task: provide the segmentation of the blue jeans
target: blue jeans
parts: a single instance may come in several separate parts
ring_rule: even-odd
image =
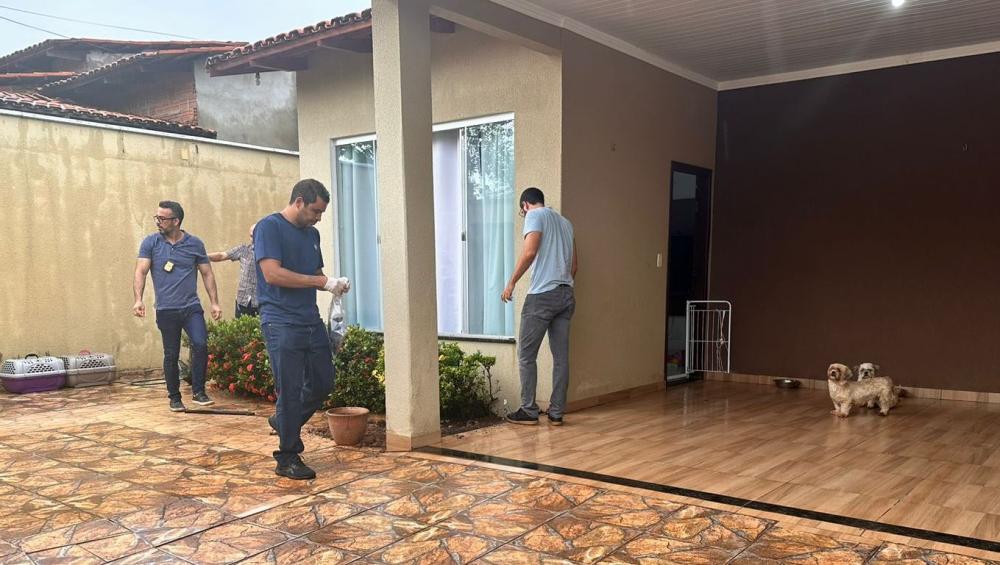
[[[205,376],[207,368],[207,330],[202,307],[197,305],[185,308],[156,310],[156,323],[161,333],[164,353],[163,368],[169,399],[181,401],[179,370],[178,365],[181,343],[181,330],[187,334],[191,343],[191,383],[193,394],[203,393],[205,389]]]
[[[312,325],[297,325],[269,323],[262,326],[274,379],[277,396],[276,413],[275,417],[279,439],[278,449],[272,453],[280,466],[295,461],[304,450],[300,429],[326,401],[333,388],[334,380],[334,367],[327,331],[322,321]]]

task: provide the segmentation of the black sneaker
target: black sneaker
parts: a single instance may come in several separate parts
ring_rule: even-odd
[[[553,426],[559,426],[563,425],[563,418],[561,417],[557,417],[550,415],[547,416],[549,424]]]
[[[185,407],[181,400],[171,400],[169,406],[171,411],[176,412],[181,412],[185,411]]]
[[[519,408],[516,412],[507,415],[505,419],[511,423],[522,425],[538,425],[538,418],[529,415],[524,410]]]
[[[208,406],[214,404],[214,401],[207,396],[204,392],[194,394],[193,401],[197,404],[203,406]]]
[[[276,420],[276,415],[272,415],[267,418],[267,421],[271,429],[270,435],[278,435],[278,430]]]
[[[275,473],[282,476],[295,480],[308,480],[316,478],[316,472],[309,467],[298,457],[285,465],[279,464],[276,466]]]

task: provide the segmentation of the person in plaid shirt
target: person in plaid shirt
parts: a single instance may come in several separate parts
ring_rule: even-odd
[[[240,276],[237,291],[235,309],[235,316],[238,318],[242,316],[259,316],[259,307],[257,297],[257,281],[256,264],[253,246],[253,233],[255,224],[250,227],[250,242],[235,246],[227,251],[210,253],[208,257],[213,263],[227,260],[240,262]]]

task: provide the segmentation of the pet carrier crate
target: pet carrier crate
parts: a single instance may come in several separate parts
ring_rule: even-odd
[[[62,357],[66,368],[66,387],[84,387],[110,384],[116,380],[116,368],[113,355],[103,353],[92,353],[87,350],[82,350],[76,355]]]
[[[61,358],[48,356],[42,357],[32,354],[20,359],[7,359],[0,366],[0,382],[7,391],[17,394],[55,390],[62,387],[65,383],[66,377],[65,364]]]

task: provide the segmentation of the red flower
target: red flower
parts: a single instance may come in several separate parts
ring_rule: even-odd
[[[267,397],[267,400],[271,402],[275,402],[276,400],[275,396],[273,394],[269,394]]]
[[[228,371],[229,370],[230,370],[232,366],[231,363],[227,362],[223,364],[223,369]]]
[[[243,355],[242,360],[244,362],[250,359],[251,355],[252,354],[248,352]]]
[[[235,393],[236,388],[236,384],[235,383],[231,383],[229,386],[229,390],[231,393]]]
[[[252,364],[248,364],[246,367],[247,371],[253,371],[254,365]]]

